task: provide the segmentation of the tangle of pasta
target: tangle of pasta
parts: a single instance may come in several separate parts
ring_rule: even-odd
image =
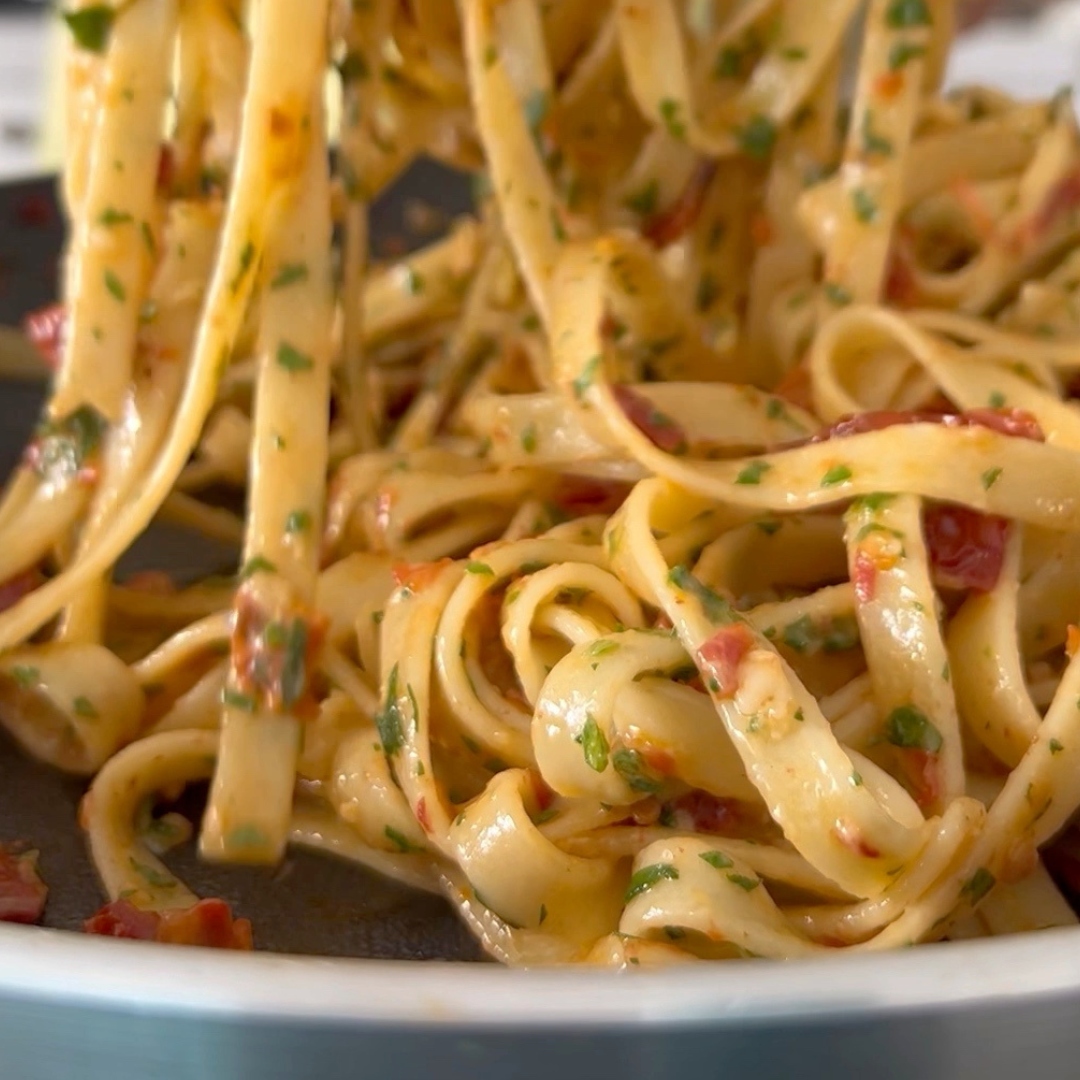
[[[212,781],[198,843],[205,859],[270,863],[291,843],[315,846],[449,897],[492,955],[511,964],[582,961],[614,965],[871,950],[1076,923],[1041,854],[1080,807],[1080,410],[1072,395],[1080,365],[1080,142],[1069,96],[1025,104],[988,90],[940,91],[955,16],[949,0],[369,0],[127,0],[70,4],[69,145],[63,192],[70,220],[61,355],[43,425],[0,504],[0,579],[15,583],[0,625],[3,721],[30,754],[93,778],[82,819],[113,912],[183,916],[197,900],[157,857],[185,824],[153,808],[186,783]],[[369,203],[422,151],[479,174],[479,211],[412,256],[379,262],[368,256]],[[242,545],[238,576],[178,585],[154,575],[113,583],[113,563],[158,515]],[[340,123],[325,118],[327,72],[340,99]],[[246,491],[243,521],[220,493]]]

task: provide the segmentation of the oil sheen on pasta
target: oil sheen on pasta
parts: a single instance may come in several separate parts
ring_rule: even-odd
[[[108,899],[165,915],[197,901],[160,861],[161,832],[182,826],[153,808],[188,782],[212,779],[198,844],[208,860],[273,863],[289,843],[313,845],[449,897],[492,955],[509,963],[655,964],[752,956],[794,958],[1075,924],[1041,856],[1080,804],[1080,410],[1070,396],[1080,367],[1080,144],[1069,95],[1027,104],[986,89],[940,92],[954,16],[948,0],[549,0],[253,0],[137,0],[69,6],[69,150],[62,190],[70,223],[63,305],[37,334],[55,363],[54,390],[37,436],[0,505],[0,580],[16,583],[0,619],[4,721],[30,753],[93,779],[82,818]],[[424,151],[477,174],[478,210],[408,257],[368,250],[369,202]],[[115,560],[156,516],[236,541],[237,576],[179,586],[160,575],[113,582]],[[324,103],[328,71],[341,119],[328,125]],[[227,488],[247,497],[242,520],[219,497]]]

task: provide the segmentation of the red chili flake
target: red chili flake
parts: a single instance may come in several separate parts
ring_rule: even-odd
[[[48,890],[39,875],[34,856],[28,853],[19,853],[6,846],[0,845],[0,921],[30,924],[38,922],[43,912]]]
[[[52,201],[42,192],[31,192],[20,198],[15,207],[15,216],[19,225],[30,228],[43,228],[49,225],[53,219],[54,214]]]
[[[674,454],[686,453],[688,445],[687,437],[683,428],[673,419],[657,409],[647,398],[639,394],[626,385],[618,384],[612,387],[612,393],[628,420],[656,446],[667,453]]]
[[[734,799],[721,798],[700,790],[693,790],[667,804],[676,829],[689,829],[695,832],[737,837],[747,831],[747,826],[752,824],[745,805]]]
[[[246,919],[233,917],[229,905],[221,899],[212,898],[200,901],[188,909],[173,909],[162,912],[144,911],[122,899],[106,905],[84,923],[84,932],[104,936],[155,941],[163,943],[248,951],[253,948],[251,922]]]
[[[62,363],[67,326],[66,310],[62,304],[55,303],[36,310],[25,317],[22,324],[24,332],[51,371],[57,371]]]
[[[934,580],[939,587],[988,591],[996,585],[1001,571],[1010,526],[1007,519],[979,513],[968,508],[952,504],[935,504],[927,507],[924,514],[924,529]]]
[[[596,514],[610,515],[623,504],[632,487],[624,482],[599,480],[569,475],[561,478],[559,485],[553,496],[553,500],[558,507],[572,517],[584,516]]]
[[[718,164],[714,159],[700,161],[684,188],[672,206],[652,217],[643,227],[643,236],[656,248],[667,247],[681,237],[693,226],[700,214],[710,185],[717,172]]]
[[[732,697],[738,688],[738,669],[745,655],[754,645],[754,635],[746,623],[736,622],[721,628],[697,650],[697,657],[716,685],[710,684],[710,689],[724,697]]]
[[[41,585],[45,580],[43,575],[36,567],[16,575],[4,583],[0,583],[0,612],[8,610]]]
[[[426,834],[432,833],[432,826],[426,802],[426,798],[421,796],[416,803],[415,812],[416,819]]]
[[[123,582],[124,587],[132,591],[149,595],[162,596],[174,594],[177,590],[177,586],[169,574],[162,571],[149,570],[134,573]]]
[[[867,858],[880,858],[880,851],[868,842],[863,835],[857,824],[846,819],[842,819],[837,821],[833,828],[833,833],[843,846],[854,853]]]
[[[933,806],[939,801],[941,793],[941,784],[939,760],[937,755],[928,751],[916,748],[904,748],[897,751],[901,769],[908,782],[909,787],[917,804],[924,809]]]
[[[1059,218],[1077,209],[1080,204],[1080,169],[1075,169],[1063,177],[1052,187],[1041,205],[1028,220],[1019,226],[1012,240],[1012,246],[1022,249],[1040,240],[1057,222]]]
[[[420,563],[412,563],[400,562],[394,564],[392,568],[393,579],[398,587],[405,587],[414,593],[422,591],[433,583],[442,571],[454,561],[449,558],[445,557],[437,561]]]
[[[812,437],[809,442],[818,443],[886,429],[893,426],[930,423],[952,428],[983,427],[1004,435],[1043,442],[1045,437],[1036,418],[1025,410],[1013,409],[977,408],[958,413],[943,413],[927,410],[894,411],[890,410],[871,411],[842,418]]]
[[[881,74],[875,81],[873,89],[877,96],[887,100],[897,96],[903,89],[905,80],[903,71],[892,71]]]
[[[176,167],[175,153],[170,143],[163,143],[160,149],[156,181],[157,190],[162,193],[167,194],[171,191],[175,177]]]
[[[852,580],[857,599],[861,603],[865,604],[873,601],[876,591],[877,566],[871,555],[860,547],[854,554],[852,570]]]
[[[254,702],[266,709],[305,718],[314,715],[317,709],[312,673],[316,670],[318,657],[325,637],[326,621],[321,615],[304,612],[298,608],[270,615],[254,597],[251,588],[246,585],[239,590],[236,598],[231,650],[232,682],[240,693],[251,696]]]
[[[788,371],[778,386],[774,388],[773,393],[790,403],[808,411],[813,412],[812,379],[807,360],[805,359]]]

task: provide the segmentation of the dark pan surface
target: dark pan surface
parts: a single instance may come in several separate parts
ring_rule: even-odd
[[[479,959],[477,946],[445,901],[392,883],[351,864],[295,850],[278,869],[225,868],[201,863],[190,844],[169,857],[170,866],[201,896],[222,896],[254,923],[256,947],[292,953],[390,959]],[[76,930],[104,901],[75,818],[83,784],[29,760],[0,732],[0,840],[24,840],[41,851],[41,872],[50,889],[44,922],[51,927]],[[0,187],[0,324],[17,325],[27,312],[54,300],[63,231],[51,180]],[[422,162],[382,202],[372,224],[376,250],[392,251],[426,238],[407,236],[407,202],[420,198],[452,215],[471,208],[468,186],[459,176]],[[157,566],[183,573],[220,568],[224,552],[188,536],[151,529],[127,559],[131,568]],[[40,409],[42,388],[24,383],[0,383],[0,475],[6,476],[18,457]],[[182,808],[198,821],[203,792],[191,792]]]

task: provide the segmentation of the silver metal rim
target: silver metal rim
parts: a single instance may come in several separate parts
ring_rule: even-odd
[[[836,1017],[850,1019],[1007,1002],[1013,1008],[1049,996],[1080,995],[1080,932],[1070,928],[1009,938],[923,947],[894,953],[872,953],[793,963],[734,962],[617,974],[597,969],[510,971],[491,965],[347,960],[264,954],[243,954],[100,939],[56,931],[0,926],[0,996],[53,1003],[231,1018],[441,1027],[465,1024],[490,1028],[617,1028],[630,1024],[669,1027],[699,1024],[723,1026]]]

